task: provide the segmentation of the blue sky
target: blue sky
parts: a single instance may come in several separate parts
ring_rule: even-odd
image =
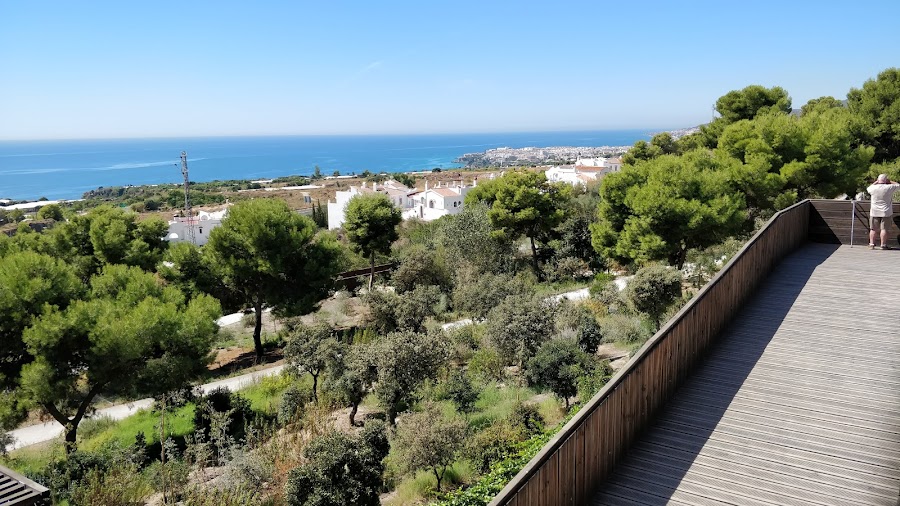
[[[294,2],[166,1],[66,2],[0,0],[0,139],[163,137],[222,135],[417,133],[678,128],[708,121],[716,97],[749,84],[780,85],[789,91],[797,108],[811,98],[827,95],[840,97],[886,68],[898,65],[900,2],[688,1],[631,2],[467,1]]]

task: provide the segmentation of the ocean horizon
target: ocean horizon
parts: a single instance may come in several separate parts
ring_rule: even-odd
[[[180,152],[187,151],[190,180],[197,182],[240,179],[265,179],[293,175],[311,175],[317,165],[323,174],[375,172],[404,172],[462,167],[453,161],[461,155],[501,147],[521,148],[529,147],[574,146],[580,147],[629,146],[638,140],[649,140],[652,131],[633,129],[629,130],[533,132],[461,134],[224,137],[82,140],[0,141],[0,198],[23,200],[45,197],[51,199],[78,199],[87,191],[100,187],[181,183]]]

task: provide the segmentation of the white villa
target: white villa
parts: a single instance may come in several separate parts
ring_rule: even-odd
[[[553,166],[545,171],[545,175],[548,181],[553,182],[563,182],[573,186],[578,185],[586,185],[587,183],[598,179],[605,174],[621,170],[621,158],[601,158],[596,158],[578,159],[574,165]]]
[[[462,181],[455,181],[442,187],[439,182],[435,188],[429,188],[427,180],[424,190],[407,195],[412,204],[406,208],[403,215],[405,219],[416,218],[426,221],[431,221],[447,215],[457,214],[462,211],[464,199],[467,193],[477,185],[477,178],[472,186],[465,186]]]
[[[380,185],[373,182],[370,188],[365,181],[359,186],[351,186],[348,190],[336,192],[335,197],[336,202],[328,202],[327,206],[328,220],[328,228],[331,230],[341,228],[345,220],[345,214],[347,205],[352,198],[358,195],[373,193],[381,193],[387,196],[390,201],[396,206],[401,209],[406,209],[410,204],[408,194],[413,190],[398,182],[393,180],[389,180]]]
[[[335,202],[328,202],[328,229],[339,229],[345,221],[345,211],[350,200],[357,195],[372,193],[379,193],[383,194],[398,208],[402,211],[404,219],[418,218],[427,221],[431,221],[446,215],[459,213],[462,209],[465,196],[474,186],[465,186],[463,181],[441,184],[431,189],[426,179],[424,190],[411,189],[396,181],[390,180],[382,184],[374,183],[369,187],[365,181],[359,186],[351,186],[348,190],[335,192]]]
[[[190,229],[193,228],[193,243],[199,246],[204,245],[208,242],[210,231],[214,228],[220,225],[222,220],[227,214],[227,209],[214,212],[199,211],[196,216],[188,217],[176,217],[169,222],[169,226],[168,233],[165,239],[171,242],[191,241],[190,233]]]

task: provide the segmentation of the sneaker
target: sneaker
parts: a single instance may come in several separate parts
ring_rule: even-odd
[[[868,247],[868,249],[873,250],[875,249],[875,245],[873,244],[869,244]]]
[[[893,248],[890,246],[886,245],[882,245],[880,248],[880,249],[885,250],[890,250]]]

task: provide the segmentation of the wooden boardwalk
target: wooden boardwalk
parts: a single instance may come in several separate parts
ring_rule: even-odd
[[[781,263],[724,333],[707,358],[681,387],[654,423],[635,444],[593,501],[597,505],[897,505],[900,479],[900,251],[869,251],[864,245],[855,247],[808,244]]]

